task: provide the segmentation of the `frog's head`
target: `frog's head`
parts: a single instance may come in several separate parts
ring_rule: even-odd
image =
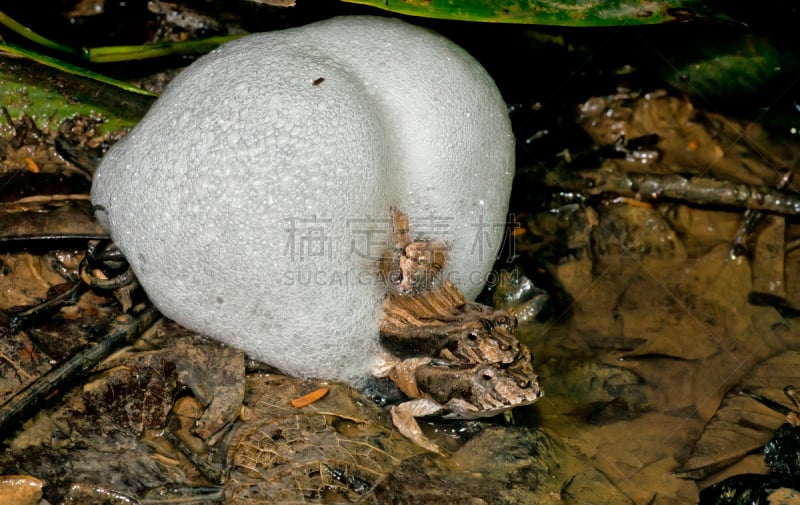
[[[519,342],[513,334],[516,323],[514,316],[506,311],[497,311],[489,317],[481,317],[453,330],[455,334],[441,354],[442,358],[458,362],[478,364],[482,363],[507,365],[513,362],[519,355]]]
[[[463,417],[491,417],[512,408],[533,403],[542,396],[542,391],[539,385],[538,377],[535,373],[526,374],[490,365],[478,366],[470,376],[470,393],[468,403],[476,410],[465,410]],[[459,414],[455,404],[449,409],[455,414]]]
[[[399,294],[414,295],[430,289],[437,283],[442,269],[447,261],[448,251],[447,247],[443,242],[417,241],[407,245],[399,259],[400,280],[398,290]]]
[[[416,368],[414,376],[416,386],[421,395],[431,399],[451,412],[446,417],[467,418],[490,417],[515,407],[530,404],[539,399],[542,395],[537,376],[533,371],[529,361],[525,364],[513,364],[509,367],[504,368],[497,365],[468,365],[438,360],[434,360]],[[529,353],[522,353],[523,360]]]

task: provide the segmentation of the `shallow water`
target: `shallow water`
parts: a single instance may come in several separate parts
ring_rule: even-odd
[[[765,471],[762,455],[744,456],[755,447],[723,443],[699,448],[701,459],[692,450],[725,396],[742,385],[785,404],[781,388],[800,379],[797,357],[786,352],[800,347],[800,333],[792,319],[785,319],[774,307],[752,305],[747,298],[753,292],[778,293],[787,300],[797,299],[796,283],[791,274],[795,254],[784,252],[784,236],[791,228],[783,217],[767,216],[752,241],[748,256],[731,256],[731,245],[741,213],[692,208],[671,202],[652,207],[609,202],[597,206],[597,218],[572,222],[596,222],[578,252],[556,264],[523,259],[530,271],[545,270],[561,291],[544,321],[520,326],[518,336],[531,347],[546,396],[535,405],[518,410],[516,419],[554,431],[583,460],[591,462],[636,503],[696,503],[698,490],[728,475]],[[763,444],[783,419],[775,412],[757,431]],[[754,399],[743,408],[742,419],[753,419],[761,407]],[[790,365],[757,367],[783,355]],[[529,223],[553,218],[551,214],[531,217],[527,228],[542,229]],[[694,474],[695,480],[676,477],[677,469]],[[521,235],[517,243],[518,250],[525,250],[528,237]],[[571,208],[564,212],[594,212]],[[721,468],[704,469],[717,462]]]

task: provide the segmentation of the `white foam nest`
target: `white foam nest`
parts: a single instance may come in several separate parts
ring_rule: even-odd
[[[356,381],[366,374],[378,350],[377,333],[384,288],[375,275],[375,262],[390,239],[389,209],[392,204],[407,214],[418,238],[440,238],[451,246],[446,274],[472,298],[481,290],[500,245],[514,170],[514,144],[505,103],[489,75],[469,54],[442,36],[397,20],[373,17],[341,17],[294,29],[248,36],[222,46],[185,69],[169,86],[138,126],[106,155],[94,178],[92,201],[104,209],[96,214],[128,259],[151,300],[166,315],[186,327],[236,347],[291,374]]]

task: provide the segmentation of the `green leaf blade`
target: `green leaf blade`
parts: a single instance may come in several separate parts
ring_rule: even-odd
[[[611,1],[595,0],[565,0],[559,1],[537,0],[345,0],[345,2],[371,6],[397,13],[414,16],[453,20],[485,22],[586,27],[601,26],[644,25],[686,21],[690,19],[701,18],[727,19],[723,16],[708,12],[703,2],[692,0],[615,0]]]

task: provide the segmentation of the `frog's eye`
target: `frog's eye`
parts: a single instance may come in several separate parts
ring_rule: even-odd
[[[480,338],[476,331],[472,331],[468,333],[467,338],[470,342],[477,342]]]
[[[486,368],[481,372],[481,376],[483,380],[487,381],[491,381],[495,377],[495,373],[494,369],[490,368]]]
[[[516,317],[505,313],[501,313],[495,315],[493,319],[495,325],[503,326],[513,330],[517,325]]]

